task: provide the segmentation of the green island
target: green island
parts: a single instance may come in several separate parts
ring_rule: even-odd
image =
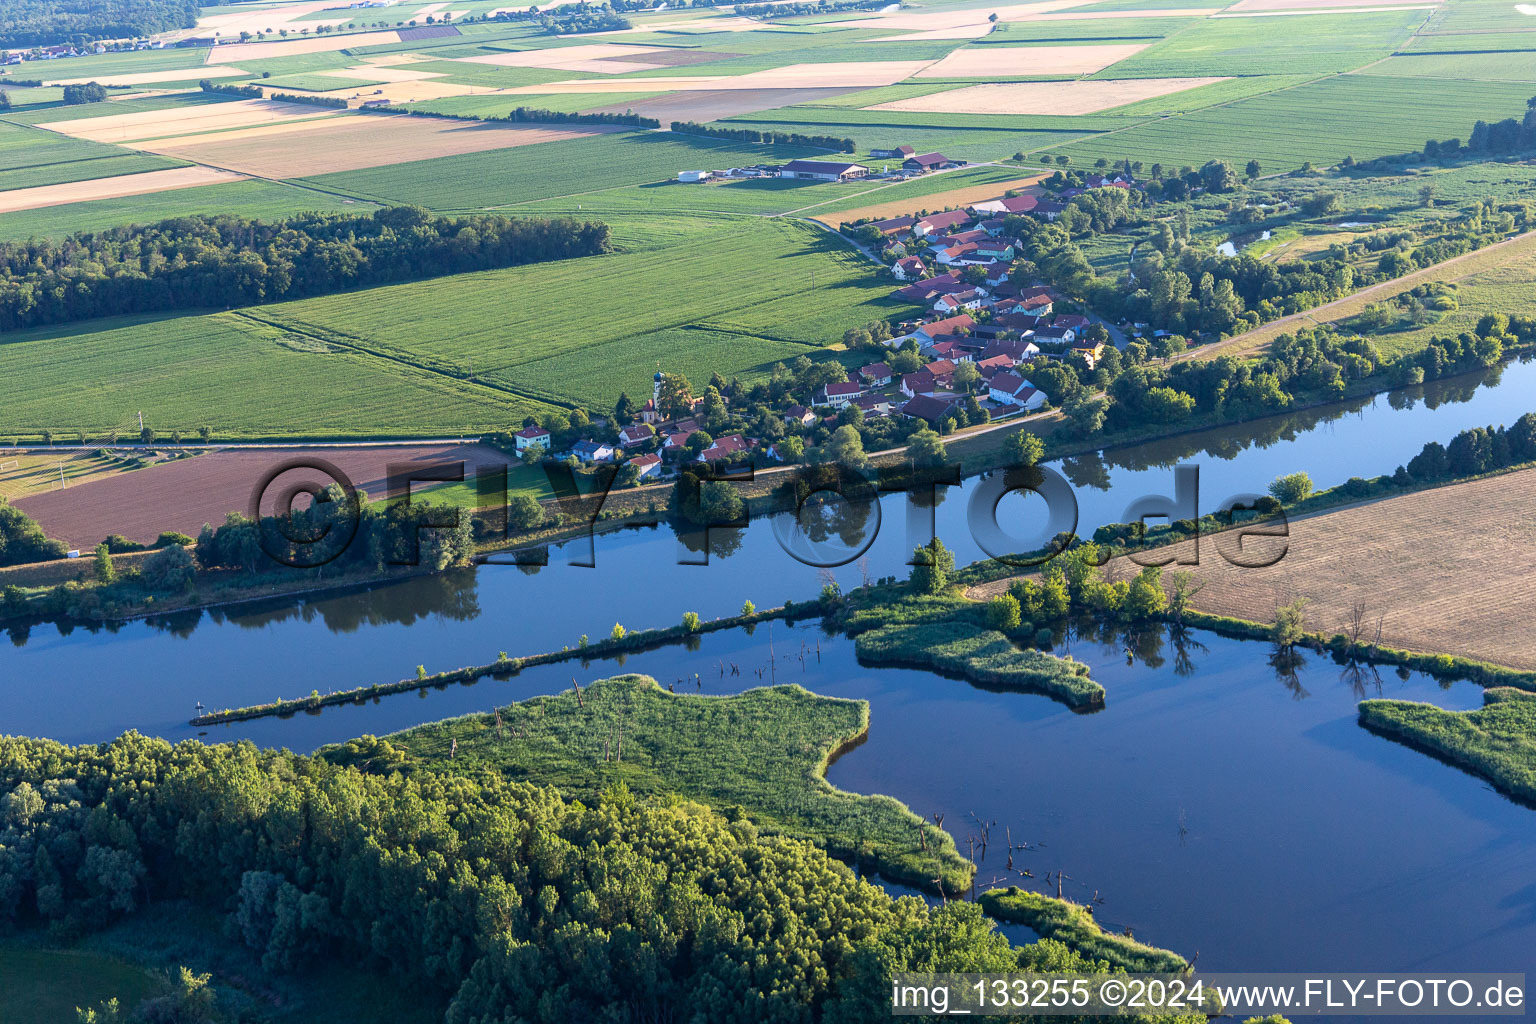
[[[1397,700],[1365,700],[1359,704],[1359,722],[1367,729],[1432,754],[1492,783],[1499,791],[1525,804],[1536,805],[1536,693],[1511,687],[1493,687],[1484,691],[1484,707],[1470,711],[1447,711],[1430,704]]]
[[[765,832],[811,840],[831,854],[900,882],[957,895],[968,888],[976,866],[959,855],[949,834],[889,797],[852,794],[833,788],[824,778],[827,765],[843,750],[861,743],[869,727],[868,703],[815,695],[796,685],[757,688],[729,697],[666,692],[649,676],[627,675],[603,679],[555,695],[536,697],[478,714],[427,724],[381,738],[365,737],[317,752],[324,760],[386,770],[427,770],[472,776],[492,775],[554,787],[570,799],[597,800],[612,787],[623,787],[639,798],[683,798],[707,804],[732,820],[748,819]]]

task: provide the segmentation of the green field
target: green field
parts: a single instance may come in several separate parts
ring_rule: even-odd
[[[0,191],[91,179],[185,165],[183,161],[165,157],[137,153],[111,145],[72,138],[29,126],[0,121]]]
[[[420,203],[441,211],[505,207],[541,199],[579,195],[627,185],[672,180],[681,169],[719,167],[787,160],[811,154],[811,150],[743,144],[649,132],[614,134],[318,176],[303,180],[319,188],[372,200]]]
[[[1536,51],[1509,52],[1465,53],[1452,54],[1408,51],[1363,70],[1363,74],[1391,76],[1402,76],[1536,83]],[[1530,40],[1536,45],[1536,35]]]
[[[309,299],[258,308],[255,315],[289,329],[454,375],[467,375],[547,401],[609,409],[622,390],[633,396],[647,394],[656,365],[703,381],[714,371],[751,377],[840,338],[847,327],[890,313],[889,281],[829,233],[793,221],[750,219],[722,224],[666,251],[638,251],[458,276],[451,285],[430,281]],[[814,272],[815,301],[785,302],[788,297],[810,297]]]
[[[1523,85],[1347,75],[1327,78],[1290,89],[1184,115],[1157,120],[1126,131],[1056,147],[1080,165],[1102,156],[1114,161],[1124,157],[1175,165],[1197,165],[1217,157],[1240,165],[1256,157],[1269,172],[1294,169],[1305,161],[1328,166],[1351,154],[1358,159],[1421,149],[1426,138],[1466,138],[1475,119],[1494,120],[1523,114],[1531,88]]]
[[[1439,315],[1434,321],[1417,327],[1404,323],[1405,328],[1373,334],[1372,339],[1387,357],[1420,350],[1434,337],[1454,337],[1473,330],[1483,315],[1518,313],[1529,309],[1532,295],[1536,292],[1536,256],[1522,256],[1505,265],[1477,273],[1456,282],[1455,300],[1459,308]]]
[[[105,955],[78,951],[60,951],[0,944],[0,1019],[10,1024],[54,1024],[75,1019],[75,1007],[92,1007],[116,997],[126,1013],[142,1000],[161,993],[163,986],[158,978],[142,968]]]
[[[1409,39],[1412,32],[1425,18],[1424,10],[1205,19],[1131,57],[1091,76],[1100,79],[1221,75],[1318,74],[1347,71],[1386,56]]]
[[[499,708],[501,731],[490,713],[426,724],[385,738],[407,753],[406,765],[475,776],[484,774],[557,787],[566,797],[593,800],[620,782],[638,797],[675,795],[706,803],[729,815],[742,811],[764,831],[810,839],[842,856],[857,855],[895,878],[920,883],[941,873],[950,892],[962,891],[973,871],[943,830],[926,824],[894,798],[845,793],[824,781],[825,764],[834,751],[867,731],[869,706],[865,702],[818,696],[794,685],[754,689],[732,696],[669,695],[650,677],[633,675],[593,681],[581,690],[534,698]],[[323,749],[321,756],[346,760],[346,747]],[[918,849],[917,828],[924,830],[928,850]]]
[[[311,210],[361,212],[373,209],[373,204],[345,200],[332,195],[279,182],[248,180],[127,197],[69,204],[6,213],[0,219],[0,240],[18,240],[34,237],[62,237],[76,232],[101,230],[120,225],[152,223],[166,219],[197,214],[234,213],[252,217],[276,219]]]
[[[274,87],[319,92],[342,90],[355,90],[384,84],[382,80],[364,77],[344,77],[313,73],[296,73],[262,80],[262,85]]]
[[[307,339],[255,322],[235,312],[165,318],[121,318],[71,327],[12,333],[0,347],[0,375],[28,383],[8,396],[0,431],[35,433],[44,429],[125,430],[138,411],[163,434],[178,429],[190,434],[206,423],[226,437],[362,437],[502,429],[549,409],[541,403],[348,350],[328,351]]]

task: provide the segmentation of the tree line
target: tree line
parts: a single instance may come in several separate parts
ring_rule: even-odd
[[[274,92],[268,97],[260,86],[252,84],[216,84],[207,79],[199,81],[200,89],[205,93],[247,98],[261,99],[265,96],[271,100],[303,104],[331,109],[345,109],[348,105],[347,100],[342,97]]]
[[[676,133],[727,139],[740,142],[801,146],[825,149],[845,153],[856,153],[855,143],[851,138],[770,131],[743,128],[737,129],[706,125],[688,121],[673,121],[669,129]]]
[[[471,779],[424,770],[402,773],[403,751],[369,736],[311,757],[237,744],[170,743],[129,733],[110,743],[71,747],[54,741],[5,737],[0,747],[0,933],[45,926],[59,940],[78,938],[139,914],[151,903],[216,914],[272,975],[341,959],[374,970],[447,1005],[445,1022],[696,1019],[851,1024],[890,1014],[890,970],[1059,971],[1102,972],[1108,968],[1050,939],[1014,948],[972,902],[931,907],[916,897],[892,898],[808,842],[760,835],[753,822],[680,800],[640,801],[617,783],[586,803],[564,799],[558,791],[489,775]],[[223,1016],[215,985],[201,1013],[156,1017],[196,1024]]]
[[[657,119],[637,114],[630,110],[623,112],[599,112],[579,113],[520,106],[513,109],[506,115],[482,115],[447,113],[390,105],[365,108],[368,113],[376,112],[471,121],[557,123],[621,124],[650,129],[659,128],[662,123]]]
[[[195,25],[198,8],[194,0],[0,0],[0,47],[22,48],[69,43],[77,46],[98,40],[140,37]]]
[[[848,11],[878,10],[892,5],[890,0],[807,0],[807,2],[746,4],[735,4],[735,13],[743,16],[768,19],[823,14]]]
[[[78,233],[63,240],[40,239],[0,243],[0,331],[130,313],[252,304],[367,286],[590,255],[610,249],[608,226],[565,218],[545,220],[486,215],[455,218],[433,216],[420,207],[390,207],[366,215],[307,213],[276,221],[261,221],[230,214],[187,216],[157,223]]]

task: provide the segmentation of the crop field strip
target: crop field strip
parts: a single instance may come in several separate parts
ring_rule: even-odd
[[[258,307],[244,313],[275,327],[456,378],[468,378],[537,400],[607,409],[621,390],[645,395],[657,360],[686,374],[707,376],[719,366],[749,377],[841,338],[848,325],[889,313],[888,285],[869,273],[868,264],[829,233],[791,221],[754,219],[729,223],[700,234],[680,251],[625,253],[458,276],[449,290],[438,280],[373,289],[364,303],[355,292]],[[797,302],[780,301],[810,291],[812,274],[821,297],[815,314],[806,318]],[[672,294],[679,282],[711,281],[684,305]],[[549,296],[579,293],[594,298],[584,305],[551,305]],[[423,324],[433,324],[432,339],[421,338]]]
[[[208,423],[223,437],[345,437],[424,434],[494,429],[549,410],[548,405],[338,348],[331,351],[233,312],[163,318],[136,317],[13,333],[0,346],[0,371],[8,379],[29,381],[27,389],[7,399],[2,429],[20,432],[117,429],[127,414],[140,410],[163,431],[179,429],[189,433]],[[113,387],[81,389],[82,380],[112,380]]]

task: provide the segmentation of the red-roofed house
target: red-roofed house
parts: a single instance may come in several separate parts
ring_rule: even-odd
[[[630,449],[642,446],[651,440],[654,436],[654,430],[648,424],[638,423],[624,427],[619,434],[621,448]]]
[[[926,266],[918,256],[909,256],[897,260],[893,266],[892,273],[899,280],[909,281],[919,279],[926,271]]]
[[[911,216],[896,217],[870,222],[870,225],[887,237],[906,233],[910,231],[916,222],[916,218]]]
[[[961,210],[954,210],[926,216],[918,220],[913,227],[913,232],[920,237],[936,232],[943,232],[970,222],[972,216],[969,211]]]
[[[787,425],[807,426],[816,421],[817,417],[813,411],[803,406],[797,404],[786,410],[784,416]]]
[[[639,473],[639,479],[659,477],[662,461],[660,455],[652,453],[633,458],[629,464],[635,466]]]
[[[990,378],[996,373],[1009,371],[1015,364],[1014,360],[1006,355],[999,354],[977,360],[976,365],[983,378]]]
[[[913,333],[919,337],[920,342],[924,339],[932,341],[943,335],[958,333],[963,330],[968,331],[975,326],[975,320],[966,313],[934,321],[923,325]]]
[[[893,372],[888,364],[882,362],[863,366],[858,371],[859,376],[868,387],[882,387],[890,384],[893,378]]]
[[[525,428],[516,432],[514,436],[515,451],[520,454],[524,452],[530,447],[537,445],[549,451],[551,440],[550,432],[544,428],[535,426]]]
[[[923,370],[903,375],[901,385],[901,391],[910,398],[920,395],[931,394],[936,388],[936,380],[933,374]]]
[[[729,434],[715,440],[711,445],[700,452],[697,461],[702,462],[711,462],[727,459],[751,449],[751,443],[740,434]]]
[[[965,310],[976,310],[982,306],[985,297],[983,293],[975,288],[970,288],[959,292],[949,293],[941,296],[934,302],[933,309],[941,314],[950,315]]]

